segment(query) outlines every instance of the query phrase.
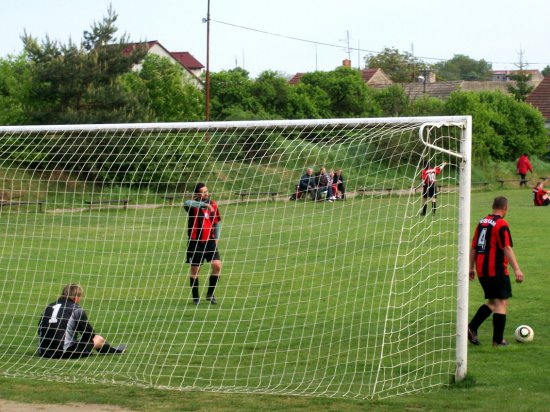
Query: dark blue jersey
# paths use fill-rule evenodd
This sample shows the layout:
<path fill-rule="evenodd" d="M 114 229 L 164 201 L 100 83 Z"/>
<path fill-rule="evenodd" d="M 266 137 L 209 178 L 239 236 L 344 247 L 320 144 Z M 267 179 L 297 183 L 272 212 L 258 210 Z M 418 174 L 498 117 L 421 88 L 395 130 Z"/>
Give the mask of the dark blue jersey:
<path fill-rule="evenodd" d="M 80 342 L 91 342 L 95 334 L 93 329 L 89 322 L 85 311 L 77 304 L 69 299 L 61 298 L 56 302 L 52 303 L 47 306 L 40 320 L 38 329 L 39 345 L 38 353 L 44 357 L 61 357 L 64 352 Z"/>

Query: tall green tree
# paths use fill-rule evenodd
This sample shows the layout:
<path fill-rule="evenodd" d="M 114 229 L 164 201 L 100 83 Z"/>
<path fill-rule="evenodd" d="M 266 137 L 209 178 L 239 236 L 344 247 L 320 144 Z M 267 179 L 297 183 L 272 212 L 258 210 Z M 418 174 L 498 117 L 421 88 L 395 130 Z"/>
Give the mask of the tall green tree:
<path fill-rule="evenodd" d="M 326 93 L 330 102 L 330 111 L 329 116 L 334 118 L 357 117 L 372 117 L 379 116 L 382 112 L 378 104 L 375 100 L 372 92 L 366 85 L 363 80 L 359 70 L 345 67 L 340 67 L 330 72 L 323 72 L 319 71 L 311 73 L 307 73 L 302 76 L 300 82 L 322 90 Z"/>
<path fill-rule="evenodd" d="M 28 117 L 23 102 L 28 99 L 28 95 L 31 89 L 31 78 L 28 64 L 24 56 L 9 56 L 4 59 L 0 59 L 0 125 L 18 125 L 28 123 Z"/>
<path fill-rule="evenodd" d="M 451 59 L 434 64 L 433 67 L 436 72 L 439 79 L 445 81 L 463 80 L 472 81 L 492 80 L 492 65 L 481 58 L 479 61 L 462 54 L 457 54 Z"/>
<path fill-rule="evenodd" d="M 144 91 L 147 95 L 147 102 L 155 121 L 168 122 L 199 121 L 204 119 L 204 93 L 188 80 L 181 68 L 166 58 L 151 54 L 145 57 L 140 71 L 129 74 L 125 79 L 132 91 L 138 95 L 142 95 Z M 138 77 L 138 80 L 131 77 Z"/>
<path fill-rule="evenodd" d="M 370 54 L 365 57 L 366 64 L 368 68 L 380 68 L 388 75 L 393 82 L 398 83 L 406 83 L 416 81 L 417 76 L 425 71 L 429 67 L 426 63 L 418 59 L 408 52 L 400 52 L 399 49 L 386 47 L 383 51 L 377 54 Z"/>
<path fill-rule="evenodd" d="M 547 152 L 548 142 L 548 133 L 544 126 L 544 120 L 540 112 L 529 104 L 516 101 L 513 97 L 500 92 L 472 92 L 454 91 L 445 103 L 446 114 L 452 115 L 471 114 L 473 119 L 472 125 L 473 129 L 473 148 L 475 160 L 479 162 L 489 160 L 489 159 L 511 161 L 516 159 L 519 153 L 527 152 L 536 155 L 542 155 Z"/>
<path fill-rule="evenodd" d="M 89 31 L 84 31 L 82 44 L 78 45 L 70 41 L 66 44 L 61 44 L 46 37 L 42 42 L 25 32 L 22 38 L 32 77 L 32 88 L 26 103 L 31 123 L 44 124 L 77 123 L 99 123 L 144 121 L 149 119 L 149 114 L 143 103 L 143 99 L 127 90 L 121 80 L 121 76 L 131 71 L 133 66 L 142 60 L 146 54 L 145 46 L 128 47 L 129 39 L 125 34 L 119 40 L 115 36 L 117 15 L 110 6 L 106 15 L 100 22 L 94 22 Z"/>
<path fill-rule="evenodd" d="M 211 120 L 224 120 L 236 112 L 243 113 L 246 118 L 248 112 L 251 117 L 261 111 L 261 106 L 252 93 L 252 82 L 247 71 L 241 68 L 236 68 L 230 70 L 217 72 L 211 74 L 210 81 L 211 98 L 210 102 L 211 116 Z"/>
<path fill-rule="evenodd" d="M 541 72 L 544 77 L 545 77 L 550 74 L 550 65 L 547 65 Z"/>
<path fill-rule="evenodd" d="M 523 50 L 519 50 L 519 61 L 517 65 L 518 70 L 514 72 L 509 76 L 511 80 L 515 81 L 515 85 L 509 85 L 508 90 L 514 97 L 518 101 L 525 102 L 528 96 L 534 88 L 534 87 L 529 84 L 532 76 L 526 72 L 527 65 L 524 60 L 524 54 Z"/>

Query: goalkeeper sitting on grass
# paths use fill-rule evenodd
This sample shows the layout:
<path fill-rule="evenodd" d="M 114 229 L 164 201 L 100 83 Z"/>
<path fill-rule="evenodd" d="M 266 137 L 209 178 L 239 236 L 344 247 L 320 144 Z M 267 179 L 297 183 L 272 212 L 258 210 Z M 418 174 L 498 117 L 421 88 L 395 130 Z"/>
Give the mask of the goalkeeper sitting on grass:
<path fill-rule="evenodd" d="M 124 344 L 117 347 L 110 346 L 102 336 L 95 334 L 86 314 L 79 304 L 83 295 L 83 288 L 77 284 L 70 284 L 65 286 L 59 299 L 47 306 L 40 320 L 38 329 L 39 341 L 38 353 L 41 357 L 71 359 L 85 357 L 91 355 L 94 349 L 103 354 L 122 354 L 126 348 Z"/>

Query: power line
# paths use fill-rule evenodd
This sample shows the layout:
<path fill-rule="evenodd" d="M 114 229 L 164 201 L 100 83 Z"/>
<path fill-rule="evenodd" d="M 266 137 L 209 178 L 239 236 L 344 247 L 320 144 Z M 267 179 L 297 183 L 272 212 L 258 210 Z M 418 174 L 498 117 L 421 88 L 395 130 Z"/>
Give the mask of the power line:
<path fill-rule="evenodd" d="M 342 49 L 341 45 L 307 39 L 268 31 L 227 22 L 211 19 L 212 22 L 244 30 L 260 33 L 271 36 L 317 45 Z M 377 51 L 359 48 L 360 47 L 353 47 L 349 46 L 347 49 L 351 51 L 365 52 L 371 54 L 378 54 L 382 51 Z M 444 62 L 450 60 L 447 58 L 440 58 L 421 56 L 413 56 L 419 59 Z M 506 65 L 515 64 L 518 62 L 499 62 L 489 61 L 485 60 L 489 63 L 493 64 Z M 527 65 L 547 65 L 550 63 L 528 62 Z"/>

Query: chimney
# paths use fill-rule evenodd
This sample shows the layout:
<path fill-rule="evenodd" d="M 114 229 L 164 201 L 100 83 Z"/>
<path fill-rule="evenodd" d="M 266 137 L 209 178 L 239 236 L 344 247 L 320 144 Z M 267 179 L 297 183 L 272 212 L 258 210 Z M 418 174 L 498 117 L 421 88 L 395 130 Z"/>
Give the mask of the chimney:
<path fill-rule="evenodd" d="M 349 59 L 344 59 L 342 62 L 342 66 L 347 68 L 351 68 L 351 60 Z"/>

